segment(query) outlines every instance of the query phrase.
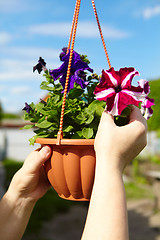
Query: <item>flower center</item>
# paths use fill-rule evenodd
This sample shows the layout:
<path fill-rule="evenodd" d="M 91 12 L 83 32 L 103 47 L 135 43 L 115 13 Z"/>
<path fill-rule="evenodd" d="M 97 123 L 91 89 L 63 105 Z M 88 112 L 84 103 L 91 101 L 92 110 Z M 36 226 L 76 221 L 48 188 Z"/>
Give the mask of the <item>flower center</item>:
<path fill-rule="evenodd" d="M 119 86 L 115 88 L 115 92 L 117 93 L 121 91 L 122 90 L 121 86 Z"/>

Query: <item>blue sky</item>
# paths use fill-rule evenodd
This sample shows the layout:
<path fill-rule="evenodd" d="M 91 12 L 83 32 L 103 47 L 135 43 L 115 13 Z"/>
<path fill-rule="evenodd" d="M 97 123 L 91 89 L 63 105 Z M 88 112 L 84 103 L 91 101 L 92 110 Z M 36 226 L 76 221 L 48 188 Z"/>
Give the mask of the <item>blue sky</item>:
<path fill-rule="evenodd" d="M 0 0 L 0 101 L 5 112 L 19 112 L 23 107 L 25 102 L 36 102 L 45 95 L 44 91 L 40 90 L 39 86 L 44 76 L 32 72 L 32 68 L 37 62 L 39 56 L 43 57 L 47 63 L 47 67 L 51 69 L 60 66 L 59 55 L 62 48 L 67 45 L 70 31 L 75 3 L 73 0 L 48 0 L 44 1 L 40 0 Z M 121 67 L 135 67 L 140 73 L 140 77 L 149 80 L 160 78 L 160 0 L 115 0 L 111 1 L 101 0 L 95 0 L 96 5 L 110 59 L 112 66 L 117 70 Z M 82 54 L 87 54 L 91 62 L 90 66 L 100 75 L 102 69 L 108 69 L 107 63 L 97 27 L 91 3 L 91 0 L 82 0 L 76 39 L 75 46 L 75 50 Z"/>

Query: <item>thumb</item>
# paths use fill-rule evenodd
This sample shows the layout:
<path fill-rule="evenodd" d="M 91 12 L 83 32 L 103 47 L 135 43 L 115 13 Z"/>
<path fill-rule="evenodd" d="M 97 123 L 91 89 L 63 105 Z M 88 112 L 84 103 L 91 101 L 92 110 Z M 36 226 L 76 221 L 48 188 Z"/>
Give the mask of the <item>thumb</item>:
<path fill-rule="evenodd" d="M 38 162 L 40 162 L 42 166 L 44 162 L 48 160 L 51 155 L 51 148 L 47 145 L 43 146 L 40 150 L 35 150 L 38 151 L 37 156 Z"/>
<path fill-rule="evenodd" d="M 45 146 L 30 153 L 28 157 L 26 159 L 23 166 L 26 167 L 27 167 L 28 171 L 34 172 L 39 170 L 46 161 L 50 158 L 51 154 L 51 147 L 50 147 L 47 145 L 45 145 Z"/>

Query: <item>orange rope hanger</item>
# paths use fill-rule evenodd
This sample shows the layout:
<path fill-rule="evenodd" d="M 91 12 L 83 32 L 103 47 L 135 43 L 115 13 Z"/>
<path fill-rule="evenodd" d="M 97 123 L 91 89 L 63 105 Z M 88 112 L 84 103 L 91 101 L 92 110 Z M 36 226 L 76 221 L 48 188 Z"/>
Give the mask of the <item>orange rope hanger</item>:
<path fill-rule="evenodd" d="M 70 75 L 72 59 L 73 55 L 73 51 L 74 47 L 76 34 L 78 21 L 80 8 L 81 0 L 76 0 L 76 3 L 73 18 L 71 30 L 69 40 L 67 51 L 68 54 L 70 48 L 70 52 L 68 66 L 66 78 L 63 100 L 61 112 L 60 123 L 59 130 L 57 136 L 57 145 L 60 145 L 61 140 L 63 137 L 63 130 L 62 132 L 63 126 L 63 119 L 64 115 L 66 98 L 68 86 L 69 79 Z M 111 67 L 111 66 L 106 46 L 102 32 L 96 8 L 94 0 L 91 0 L 98 27 L 100 34 L 103 46 L 107 60 L 109 67 L 110 69 Z"/>

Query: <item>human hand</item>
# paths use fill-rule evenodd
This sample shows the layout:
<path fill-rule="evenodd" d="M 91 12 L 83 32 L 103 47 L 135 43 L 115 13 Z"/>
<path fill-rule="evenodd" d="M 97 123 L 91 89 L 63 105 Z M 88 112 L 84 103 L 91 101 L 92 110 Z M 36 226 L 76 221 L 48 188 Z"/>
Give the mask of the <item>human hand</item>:
<path fill-rule="evenodd" d="M 12 180 L 8 190 L 10 194 L 13 198 L 14 195 L 17 199 L 21 199 L 20 198 L 35 202 L 45 194 L 48 189 L 49 189 L 50 185 L 44 170 L 43 166 L 44 162 L 48 160 L 50 157 L 51 153 L 51 149 L 49 146 L 45 146 L 40 149 L 38 149 L 30 153 L 28 157 L 26 159 L 22 167 L 14 176 Z"/>
<path fill-rule="evenodd" d="M 146 139 L 147 125 L 146 121 L 137 107 L 132 106 L 129 124 L 120 127 L 115 125 L 113 116 L 112 116 L 105 111 L 103 112 L 98 129 L 96 136 L 94 145 L 96 153 L 96 156 L 99 161 L 97 164 L 102 163 L 101 160 L 106 162 L 108 167 L 115 167 L 119 169 L 123 172 L 125 166 L 139 154 L 145 146 L 147 142 Z"/>

